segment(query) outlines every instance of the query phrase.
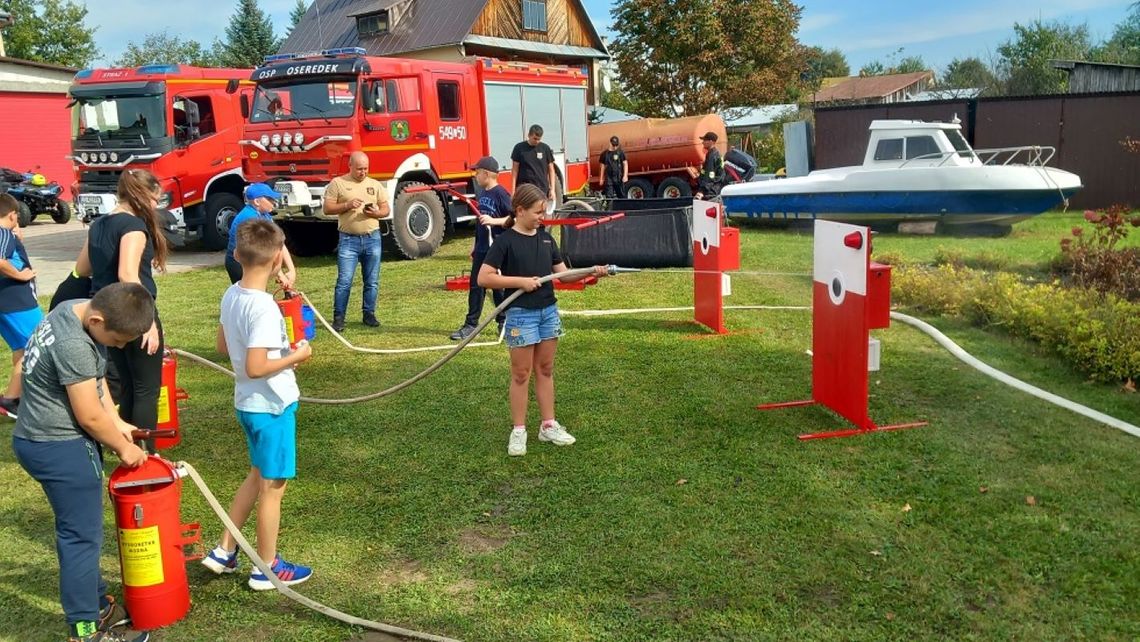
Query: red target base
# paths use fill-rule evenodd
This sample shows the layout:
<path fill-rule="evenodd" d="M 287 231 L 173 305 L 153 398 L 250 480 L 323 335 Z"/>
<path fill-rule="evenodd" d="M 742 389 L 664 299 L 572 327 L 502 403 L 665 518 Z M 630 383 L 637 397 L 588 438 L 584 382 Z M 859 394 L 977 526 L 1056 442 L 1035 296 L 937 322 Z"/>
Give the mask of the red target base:
<path fill-rule="evenodd" d="M 867 418 L 866 423 L 860 427 L 841 430 L 813 433 L 799 434 L 798 439 L 802 441 L 821 439 L 838 438 L 876 432 L 883 432 L 913 428 L 928 425 L 928 422 L 924 421 L 895 424 L 879 426 Z M 820 402 L 811 399 L 794 401 L 762 404 L 755 407 L 759 410 L 771 410 L 816 405 Z"/>

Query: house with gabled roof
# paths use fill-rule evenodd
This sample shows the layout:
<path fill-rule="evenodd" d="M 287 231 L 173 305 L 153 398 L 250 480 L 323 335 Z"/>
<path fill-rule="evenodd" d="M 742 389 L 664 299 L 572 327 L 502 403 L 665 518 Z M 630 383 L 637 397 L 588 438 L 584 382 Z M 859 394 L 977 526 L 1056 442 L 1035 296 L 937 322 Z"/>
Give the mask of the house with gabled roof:
<path fill-rule="evenodd" d="M 913 96 L 930 88 L 934 82 L 934 74 L 930 70 L 910 73 L 850 77 L 826 80 L 818 91 L 807 96 L 817 105 L 824 104 L 838 105 L 847 104 L 883 104 L 907 101 Z"/>
<path fill-rule="evenodd" d="M 370 55 L 450 61 L 457 61 L 469 56 L 486 56 L 500 59 L 568 65 L 587 69 L 590 79 L 590 103 L 597 95 L 598 63 L 610 57 L 580 0 L 315 0 L 281 46 L 279 53 L 299 53 L 344 47 L 361 47 Z"/>

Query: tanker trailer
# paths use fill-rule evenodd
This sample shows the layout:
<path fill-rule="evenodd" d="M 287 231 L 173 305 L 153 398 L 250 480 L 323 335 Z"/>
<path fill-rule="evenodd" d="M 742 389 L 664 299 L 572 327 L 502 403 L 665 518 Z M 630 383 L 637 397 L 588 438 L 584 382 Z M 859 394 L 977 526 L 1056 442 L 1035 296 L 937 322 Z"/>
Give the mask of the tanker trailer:
<path fill-rule="evenodd" d="M 640 119 L 588 126 L 591 175 L 590 186 L 595 191 L 600 191 L 599 173 L 599 160 L 603 151 L 608 150 L 610 136 L 617 136 L 626 155 L 629 167 L 629 180 L 625 186 L 627 198 L 686 198 L 692 195 L 705 154 L 700 137 L 710 130 L 718 135 L 717 147 L 724 156 L 727 148 L 726 126 L 719 115 L 705 115 L 671 119 Z"/>

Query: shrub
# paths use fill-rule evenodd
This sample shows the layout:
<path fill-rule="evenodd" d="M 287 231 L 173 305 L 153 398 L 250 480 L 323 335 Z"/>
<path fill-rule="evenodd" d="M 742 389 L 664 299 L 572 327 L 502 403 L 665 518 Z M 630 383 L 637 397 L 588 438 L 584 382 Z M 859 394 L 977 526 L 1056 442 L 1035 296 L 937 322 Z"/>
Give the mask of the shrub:
<path fill-rule="evenodd" d="M 962 317 L 977 325 L 1000 328 L 1012 334 L 1030 339 L 1054 351 L 1095 380 L 1107 382 L 1140 380 L 1140 305 L 1111 294 L 1105 295 L 1095 291 L 1064 287 L 1057 281 L 1042 283 L 1022 280 L 1015 275 L 1006 273 L 988 274 L 981 271 L 950 265 L 935 268 L 909 267 L 899 270 L 893 276 L 893 295 L 896 300 L 920 312 Z"/>
<path fill-rule="evenodd" d="M 1085 219 L 1092 227 L 1073 227 L 1069 235 L 1061 240 L 1061 256 L 1055 267 L 1076 286 L 1107 294 L 1111 293 L 1131 301 L 1140 301 L 1140 247 L 1119 248 L 1120 242 L 1127 237 L 1130 227 L 1140 226 L 1140 216 L 1130 216 L 1127 209 L 1122 206 L 1115 206 L 1102 211 L 1085 211 Z"/>

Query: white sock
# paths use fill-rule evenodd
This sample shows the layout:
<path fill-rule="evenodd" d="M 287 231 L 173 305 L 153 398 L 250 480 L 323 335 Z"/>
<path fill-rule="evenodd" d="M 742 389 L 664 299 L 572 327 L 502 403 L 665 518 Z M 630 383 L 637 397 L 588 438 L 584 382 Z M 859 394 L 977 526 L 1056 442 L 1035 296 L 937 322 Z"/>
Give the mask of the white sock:
<path fill-rule="evenodd" d="M 214 554 L 223 557 L 227 557 L 231 556 L 236 552 L 236 548 L 232 551 L 228 551 L 219 545 L 213 550 Z"/>
<path fill-rule="evenodd" d="M 516 425 L 512 428 L 515 430 L 521 430 L 525 432 L 527 426 L 523 425 Z"/>

